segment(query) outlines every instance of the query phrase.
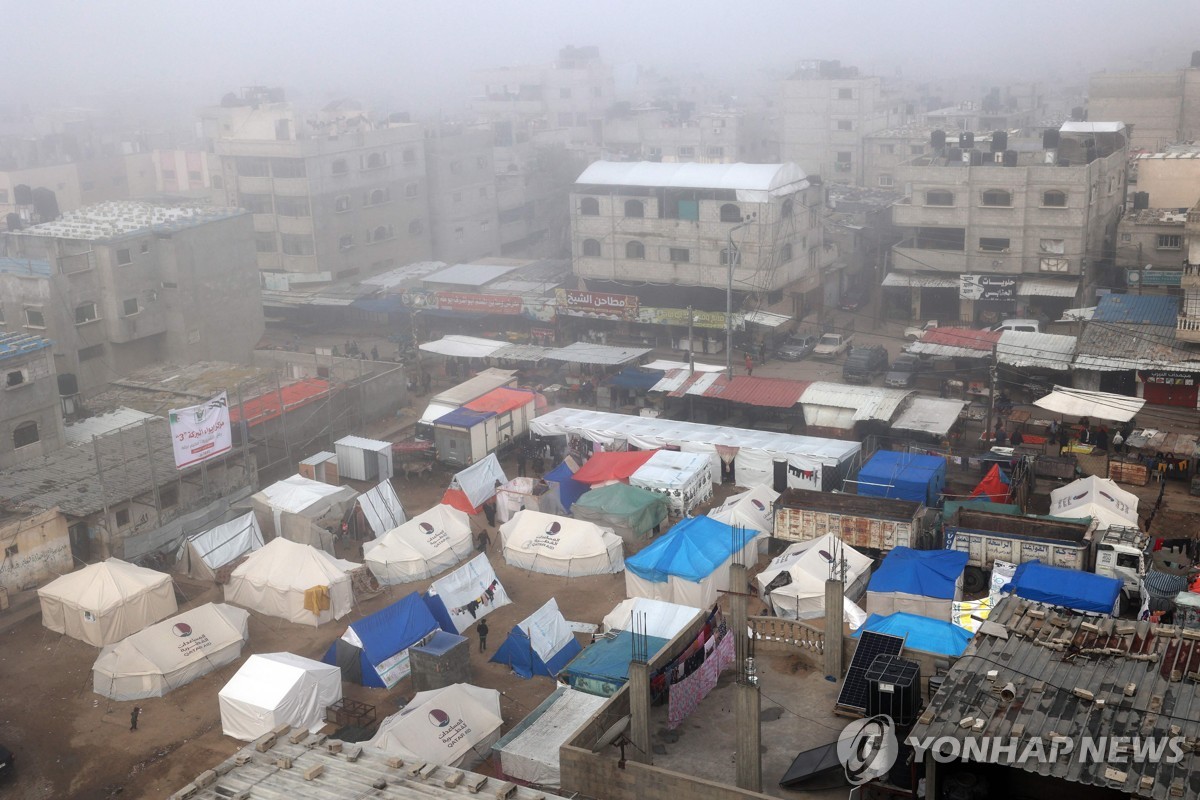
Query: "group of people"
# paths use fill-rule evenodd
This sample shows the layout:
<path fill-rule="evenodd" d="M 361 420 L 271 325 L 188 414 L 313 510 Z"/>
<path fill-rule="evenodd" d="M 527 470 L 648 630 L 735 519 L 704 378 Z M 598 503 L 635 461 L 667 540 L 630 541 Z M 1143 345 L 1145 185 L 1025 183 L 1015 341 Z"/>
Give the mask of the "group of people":
<path fill-rule="evenodd" d="M 368 357 L 373 361 L 380 361 L 380 356 L 377 346 L 372 345 L 369 351 L 360 349 L 356 340 L 345 340 L 341 353 L 337 345 L 333 345 L 331 352 L 334 357 L 343 356 L 349 358 L 367 359 Z"/>

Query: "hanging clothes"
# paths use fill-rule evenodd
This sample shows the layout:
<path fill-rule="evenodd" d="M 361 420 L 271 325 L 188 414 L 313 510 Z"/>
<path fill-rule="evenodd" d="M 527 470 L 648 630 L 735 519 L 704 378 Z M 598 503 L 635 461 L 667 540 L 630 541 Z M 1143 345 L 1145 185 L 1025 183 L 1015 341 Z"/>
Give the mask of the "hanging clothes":
<path fill-rule="evenodd" d="M 314 586 L 304 591 L 303 608 L 319 616 L 324 611 L 329 610 L 331 605 L 329 587 L 327 586 Z"/>

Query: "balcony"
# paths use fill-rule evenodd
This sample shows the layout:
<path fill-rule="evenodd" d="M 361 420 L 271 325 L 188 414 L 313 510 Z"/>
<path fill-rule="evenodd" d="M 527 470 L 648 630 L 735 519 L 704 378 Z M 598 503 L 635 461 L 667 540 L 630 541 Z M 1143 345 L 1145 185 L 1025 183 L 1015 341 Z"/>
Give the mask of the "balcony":
<path fill-rule="evenodd" d="M 1176 341 L 1195 343 L 1200 343 L 1200 318 L 1193 317 L 1179 316 L 1176 323 Z"/>
<path fill-rule="evenodd" d="M 1186 264 L 1183 269 L 1183 273 L 1181 277 L 1181 286 L 1186 289 L 1200 289 L 1200 265 L 1194 264 Z"/>
<path fill-rule="evenodd" d="M 280 196 L 295 197 L 301 197 L 308 196 L 309 192 L 308 178 L 273 178 L 273 189 L 275 194 Z"/>

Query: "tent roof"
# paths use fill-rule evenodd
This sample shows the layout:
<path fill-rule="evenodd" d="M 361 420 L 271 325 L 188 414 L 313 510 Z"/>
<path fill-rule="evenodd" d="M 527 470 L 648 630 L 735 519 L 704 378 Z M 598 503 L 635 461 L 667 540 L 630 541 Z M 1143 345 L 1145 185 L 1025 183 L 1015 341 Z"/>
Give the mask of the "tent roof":
<path fill-rule="evenodd" d="M 1144 399 L 1102 392 L 1055 386 L 1052 392 L 1035 401 L 1033 404 L 1043 409 L 1073 417 L 1088 417 L 1123 422 L 1132 419 L 1141 409 L 1145 403 Z"/>
<path fill-rule="evenodd" d="M 1057 516 L 1091 516 L 1104 526 L 1125 526 L 1138 527 L 1138 497 L 1122 488 L 1110 479 L 1088 476 L 1051 491 L 1050 508 Z"/>
<path fill-rule="evenodd" d="M 243 541 L 249 543 L 252 549 L 262 548 L 263 539 L 256 517 L 252 511 L 204 531 L 189 536 L 187 540 L 209 568 L 216 569 L 241 555 L 237 548 Z"/>
<path fill-rule="evenodd" d="M 956 422 L 966 402 L 958 400 L 923 397 L 913 397 L 907 407 L 898 416 L 892 425 L 893 429 L 928 433 L 939 436 L 944 436 Z"/>
<path fill-rule="evenodd" d="M 591 484 L 617 480 L 626 480 L 655 455 L 656 450 L 602 452 L 594 455 L 574 473 L 574 479 L 582 483 Z"/>
<path fill-rule="evenodd" d="M 823 595 L 825 583 L 833 574 L 834 569 L 840 575 L 840 564 L 844 559 L 846 569 L 845 584 L 851 584 L 872 567 L 873 559 L 841 541 L 838 537 L 832 534 L 826 534 L 816 539 L 792 544 L 768 564 L 757 576 L 757 581 L 762 592 L 780 573 L 787 572 L 791 577 L 791 583 L 772 591 L 791 596 L 803 594 Z"/>
<path fill-rule="evenodd" d="M 702 612 L 699 608 L 644 597 L 626 598 L 618 604 L 602 620 L 603 630 L 633 630 L 635 627 L 648 635 L 670 640 Z"/>
<path fill-rule="evenodd" d="M 596 678 L 608 683 L 621 683 L 628 679 L 629 669 L 633 651 L 633 634 L 628 631 L 618 631 L 615 636 L 599 638 L 583 650 L 564 670 L 569 675 Z M 651 658 L 669 643 L 668 639 L 652 636 L 645 636 L 645 652 Z"/>
<path fill-rule="evenodd" d="M 379 563 L 416 561 L 425 561 L 465 538 L 469 539 L 472 535 L 470 520 L 466 513 L 450 505 L 439 504 L 394 528 L 372 541 L 365 542 L 363 546 L 364 560 Z"/>
<path fill-rule="evenodd" d="M 658 486 L 683 486 L 698 473 L 708 469 L 710 462 L 707 454 L 677 451 L 660 450 L 653 451 L 651 457 L 630 476 L 631 480 Z"/>
<path fill-rule="evenodd" d="M 487 339 L 476 337 L 457 335 L 447 335 L 436 341 L 419 344 L 419 350 L 447 356 L 486 358 L 510 344 L 506 341 Z"/>
<path fill-rule="evenodd" d="M 231 605 L 206 603 L 145 628 L 102 650 L 93 668 L 106 674 L 118 676 L 165 674 L 206 658 L 210 652 L 218 650 L 236 641 L 244 640 L 249 612 Z"/>
<path fill-rule="evenodd" d="M 509 521 L 499 526 L 504 548 L 522 552 L 535 552 L 542 558 L 566 560 L 606 555 L 609 551 L 611 531 L 588 521 L 559 516 L 527 508 L 518 511 Z"/>
<path fill-rule="evenodd" d="M 626 561 L 626 568 L 642 579 L 654 582 L 664 582 L 672 576 L 696 582 L 703 580 L 736 551 L 740 550 L 761 532 L 734 528 L 708 517 L 685 518 L 664 535 Z"/>
<path fill-rule="evenodd" d="M 101 612 L 123 605 L 130 599 L 171 581 L 171 577 L 167 574 L 135 565 L 115 558 L 110 558 L 102 562 L 88 565 L 79 570 L 61 576 L 38 590 L 38 595 L 53 597 L 85 609 Z"/>
<path fill-rule="evenodd" d="M 871 577 L 868 590 L 872 592 L 896 592 L 940 599 L 953 599 L 957 582 L 965 569 L 969 556 L 966 552 L 947 550 L 920 551 L 905 547 L 896 547 L 887 555 Z"/>
<path fill-rule="evenodd" d="M 348 627 L 358 639 L 364 652 L 372 664 L 381 664 L 387 659 L 412 645 L 439 626 L 420 594 L 414 592 L 374 613 L 352 623 Z"/>
<path fill-rule="evenodd" d="M 614 483 L 588 491 L 575 501 L 578 505 L 605 513 L 632 517 L 648 506 L 659 504 L 666 505 L 667 499 L 662 495 L 648 490 L 622 483 Z"/>
<path fill-rule="evenodd" d="M 769 534 L 773 532 L 773 505 L 781 494 L 768 485 L 761 484 L 744 492 L 728 497 L 721 506 L 711 509 L 707 516 L 726 524 L 752 528 Z"/>
<path fill-rule="evenodd" d="M 252 654 L 218 693 L 222 696 L 245 701 L 259 708 L 276 708 L 296 683 L 302 679 L 305 673 L 326 673 L 338 670 L 337 666 L 332 666 L 287 652 L 262 654 Z"/>
<path fill-rule="evenodd" d="M 901 637 L 905 640 L 905 649 L 914 649 L 926 652 L 957 657 L 963 654 L 973 637 L 971 632 L 949 622 L 906 612 L 897 612 L 887 615 L 871 614 L 863 624 L 852 634 L 852 638 L 859 638 L 864 630 Z"/>
<path fill-rule="evenodd" d="M 1019 564 L 1011 582 L 1001 590 L 1010 591 L 1020 597 L 1054 606 L 1063 606 L 1081 611 L 1111 615 L 1122 589 L 1122 581 L 1118 578 L 1104 576 L 1089 572 L 1050 566 L 1036 561 Z"/>
<path fill-rule="evenodd" d="M 465 404 L 465 408 L 479 412 L 491 412 L 495 414 L 501 414 L 527 405 L 535 401 L 535 393 L 530 390 L 507 387 L 499 387 Z"/>
<path fill-rule="evenodd" d="M 277 537 L 253 553 L 233 570 L 231 578 L 243 579 L 255 584 L 263 584 L 279 589 L 303 591 L 318 585 L 331 585 L 336 582 L 349 580 L 347 572 L 357 568 L 358 564 L 336 558 L 327 553 L 312 546 Z"/>
<path fill-rule="evenodd" d="M 321 501 L 336 495 L 352 497 L 357 493 L 350 487 L 335 486 L 306 478 L 297 474 L 262 489 L 255 497 L 271 507 L 285 512 L 300 513 Z"/>
<path fill-rule="evenodd" d="M 562 462 L 543 476 L 547 482 L 558 484 L 559 500 L 564 510 L 569 513 L 574 504 L 582 496 L 589 491 L 589 486 L 574 479 L 575 464 L 573 459 L 569 459 Z"/>

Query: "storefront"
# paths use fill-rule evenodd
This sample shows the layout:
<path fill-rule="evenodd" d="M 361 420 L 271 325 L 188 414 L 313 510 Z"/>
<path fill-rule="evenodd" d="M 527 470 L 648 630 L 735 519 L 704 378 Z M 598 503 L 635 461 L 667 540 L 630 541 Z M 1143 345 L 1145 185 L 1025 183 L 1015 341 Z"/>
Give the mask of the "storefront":
<path fill-rule="evenodd" d="M 962 317 L 980 325 L 994 325 L 1006 318 L 1017 316 L 1017 277 L 1009 275 L 965 274 L 960 276 L 959 299 L 965 302 Z"/>
<path fill-rule="evenodd" d="M 940 275 L 928 273 L 909 273 L 893 272 L 886 275 L 882 283 L 883 295 L 887 316 L 904 319 L 925 319 L 958 320 L 960 316 L 960 281 L 957 275 Z"/>
<path fill-rule="evenodd" d="M 1143 384 L 1142 396 L 1149 404 L 1190 408 L 1196 408 L 1198 399 L 1197 384 L 1197 373 L 1170 371 L 1148 371 L 1138 371 L 1138 378 Z"/>

